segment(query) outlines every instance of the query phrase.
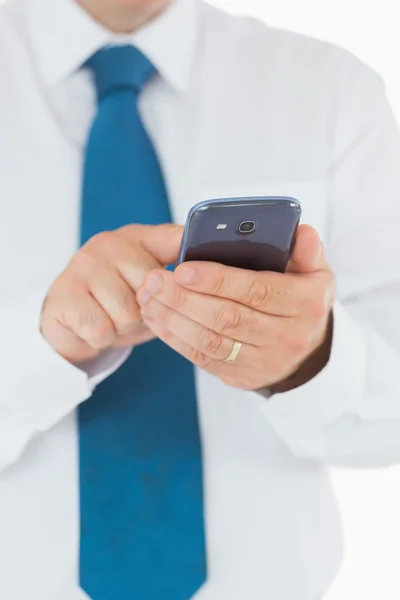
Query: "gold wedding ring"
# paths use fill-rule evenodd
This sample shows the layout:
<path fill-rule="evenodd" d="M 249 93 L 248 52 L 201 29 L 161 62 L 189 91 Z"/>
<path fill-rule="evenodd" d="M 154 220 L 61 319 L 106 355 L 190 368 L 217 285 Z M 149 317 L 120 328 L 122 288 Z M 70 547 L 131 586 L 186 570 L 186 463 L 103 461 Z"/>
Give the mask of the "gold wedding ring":
<path fill-rule="evenodd" d="M 233 363 L 239 354 L 242 346 L 242 342 L 236 340 L 235 339 L 233 348 L 229 356 L 222 362 L 226 363 Z"/>

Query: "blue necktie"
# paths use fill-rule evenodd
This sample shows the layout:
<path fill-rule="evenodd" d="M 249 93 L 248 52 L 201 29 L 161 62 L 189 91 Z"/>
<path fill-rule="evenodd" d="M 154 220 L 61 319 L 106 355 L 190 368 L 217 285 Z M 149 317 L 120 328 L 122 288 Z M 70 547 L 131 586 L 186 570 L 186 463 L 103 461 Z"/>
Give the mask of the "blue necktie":
<path fill-rule="evenodd" d="M 120 369 L 97 387 L 93 396 L 79 408 L 80 492 L 81 522 L 80 579 L 82 587 L 93 600 L 188 600 L 204 582 L 206 575 L 203 511 L 202 461 L 193 368 L 191 364 L 157 339 L 134 349 L 130 357 Z M 98 110 L 86 146 L 82 204 L 81 239 L 82 244 L 95 234 L 131 223 L 157 224 L 171 222 L 168 199 L 160 167 L 154 149 L 144 128 L 138 110 L 138 97 L 145 84 L 156 74 L 153 65 L 133 46 L 100 49 L 84 66 L 93 72 L 97 90 Z"/>

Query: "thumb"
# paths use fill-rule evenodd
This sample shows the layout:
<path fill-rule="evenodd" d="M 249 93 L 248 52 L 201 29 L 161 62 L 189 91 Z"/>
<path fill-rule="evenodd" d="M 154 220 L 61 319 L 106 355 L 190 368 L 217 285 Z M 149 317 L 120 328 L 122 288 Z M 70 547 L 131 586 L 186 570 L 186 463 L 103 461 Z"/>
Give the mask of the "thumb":
<path fill-rule="evenodd" d="M 184 228 L 182 225 L 170 224 L 165 224 L 156 226 L 142 225 L 137 225 L 127 226 L 132 229 L 132 235 L 134 240 L 139 242 L 143 249 L 151 255 L 161 265 L 169 265 L 176 262 L 178 256 Z"/>
<path fill-rule="evenodd" d="M 326 265 L 324 248 L 318 234 L 315 229 L 308 225 L 300 225 L 297 231 L 293 253 L 287 269 L 288 272 L 297 273 L 310 273 L 324 269 Z"/>

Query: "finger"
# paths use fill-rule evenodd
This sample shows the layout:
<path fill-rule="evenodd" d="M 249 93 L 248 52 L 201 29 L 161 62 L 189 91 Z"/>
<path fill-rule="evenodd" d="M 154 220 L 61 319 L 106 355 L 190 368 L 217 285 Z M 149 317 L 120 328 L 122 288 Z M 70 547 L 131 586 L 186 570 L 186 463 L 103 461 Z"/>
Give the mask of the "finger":
<path fill-rule="evenodd" d="M 254 345 L 264 345 L 278 327 L 283 325 L 286 320 L 263 314 L 252 309 L 232 301 L 197 293 L 183 288 L 175 283 L 173 274 L 167 271 L 158 270 L 150 273 L 145 280 L 145 286 L 138 291 L 137 299 L 141 306 L 151 309 L 153 299 L 159 300 L 165 307 L 165 315 L 167 315 L 167 307 L 175 311 L 214 332 L 224 336 Z"/>
<path fill-rule="evenodd" d="M 166 224 L 154 226 L 140 225 L 128 225 L 122 228 L 122 232 L 126 239 L 136 247 L 138 240 L 144 251 L 148 253 L 157 261 L 159 265 L 167 266 L 176 262 L 178 257 L 181 242 L 183 234 L 183 226 L 175 224 Z"/>
<path fill-rule="evenodd" d="M 325 259 L 325 254 L 323 246 L 317 231 L 308 225 L 301 225 L 298 229 L 292 256 L 286 272 L 299 273 L 311 273 L 323 270 L 327 267 Z"/>
<path fill-rule="evenodd" d="M 101 267 L 95 270 L 95 275 L 89 276 L 87 283 L 90 291 L 93 297 L 104 310 L 112 321 L 115 330 L 118 336 L 122 336 L 130 332 L 137 326 L 140 321 L 140 309 L 136 299 L 136 295 L 133 290 L 118 272 L 114 269 L 105 267 Z"/>
<path fill-rule="evenodd" d="M 232 349 L 233 343 L 232 339 L 217 333 L 166 306 L 153 297 L 150 302 L 142 308 L 141 312 L 143 320 L 150 319 L 162 324 L 169 332 L 189 345 L 197 351 L 211 359 L 221 361 L 228 357 Z"/>
<path fill-rule="evenodd" d="M 84 341 L 91 347 L 97 349 L 101 349 L 109 347 L 116 340 L 116 332 L 112 321 L 106 312 L 91 294 L 88 288 L 82 284 L 82 286 L 78 287 L 75 280 L 70 288 L 66 286 L 62 289 L 65 296 L 72 299 L 64 308 L 58 319 L 61 326 L 71 331 L 79 338 Z"/>
<path fill-rule="evenodd" d="M 196 366 L 216 375 L 223 377 L 224 374 L 230 374 L 236 365 L 236 361 L 232 364 L 225 363 L 221 361 L 214 360 L 188 343 L 172 333 L 159 322 L 151 320 L 146 320 L 145 323 L 151 329 L 155 336 Z"/>
<path fill-rule="evenodd" d="M 195 261 L 178 266 L 174 274 L 175 280 L 181 287 L 192 290 L 198 293 L 231 300 L 265 314 L 278 316 L 293 317 L 299 314 L 309 298 L 310 292 L 306 281 L 301 281 L 292 274 L 285 274 L 270 272 L 258 272 L 230 267 L 216 263 L 200 262 Z"/>
<path fill-rule="evenodd" d="M 152 331 L 141 321 L 134 330 L 134 331 L 128 334 L 118 337 L 115 342 L 113 346 L 115 348 L 120 347 L 127 348 L 133 346 L 138 346 L 151 340 L 155 337 Z"/>
<path fill-rule="evenodd" d="M 151 320 L 145 320 L 147 327 L 152 331 L 155 336 L 193 364 L 204 369 L 209 369 L 213 361 L 211 358 L 193 348 L 186 342 L 175 336 L 159 322 Z"/>
<path fill-rule="evenodd" d="M 91 348 L 86 341 L 80 338 L 69 326 L 65 325 L 59 317 L 54 314 L 48 314 L 46 318 L 41 324 L 40 330 L 42 334 L 48 342 L 56 351 L 62 357 L 69 362 L 76 364 L 82 363 L 89 359 L 96 357 L 102 351 Z M 52 312 L 50 308 L 50 313 Z"/>
<path fill-rule="evenodd" d="M 142 286 L 146 276 L 151 270 L 160 268 L 160 263 L 151 255 L 146 251 L 139 247 L 133 250 L 127 247 L 127 251 L 124 255 L 121 251 L 118 257 L 118 261 L 116 265 L 121 277 L 125 280 L 132 290 L 137 291 Z"/>
<path fill-rule="evenodd" d="M 89 240 L 77 255 L 79 261 L 75 259 L 76 267 L 84 277 L 98 269 L 100 262 L 107 264 L 111 268 L 118 270 L 122 276 L 133 290 L 137 290 L 143 283 L 144 278 L 148 271 L 169 264 L 177 252 L 176 248 L 181 236 L 181 227 L 174 225 L 152 226 L 131 225 L 120 228 L 117 236 L 114 231 L 101 232 Z M 158 255 L 157 250 L 157 239 L 159 244 Z"/>

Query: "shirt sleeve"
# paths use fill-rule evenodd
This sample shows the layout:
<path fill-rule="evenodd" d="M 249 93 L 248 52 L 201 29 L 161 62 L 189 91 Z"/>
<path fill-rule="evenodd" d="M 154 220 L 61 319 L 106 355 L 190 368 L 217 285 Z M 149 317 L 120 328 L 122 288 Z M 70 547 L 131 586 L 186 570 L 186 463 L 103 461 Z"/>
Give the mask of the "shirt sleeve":
<path fill-rule="evenodd" d="M 84 401 L 90 397 L 94 388 L 120 366 L 130 353 L 130 349 L 112 351 L 88 365 L 86 371 L 72 365 L 51 348 L 40 332 L 39 325 L 42 304 L 48 288 L 44 291 L 38 290 L 23 301 L 16 303 L 14 298 L 2 297 L 0 320 L 2 335 L 2 343 L 0 349 L 0 362 L 2 369 L 0 380 L 0 471 L 8 467 L 19 458 L 33 437 L 49 429 Z"/>
<path fill-rule="evenodd" d="M 363 467 L 384 466 L 400 462 L 400 133 L 380 78 L 365 66 L 358 65 L 343 80 L 341 101 L 337 108 L 338 118 L 335 127 L 335 157 L 329 170 L 330 188 L 327 254 L 337 280 L 337 298 L 333 309 L 334 319 L 333 343 L 330 360 L 321 373 L 302 387 L 271 397 L 263 406 L 266 417 L 296 456 L 319 461 L 324 464 Z"/>

